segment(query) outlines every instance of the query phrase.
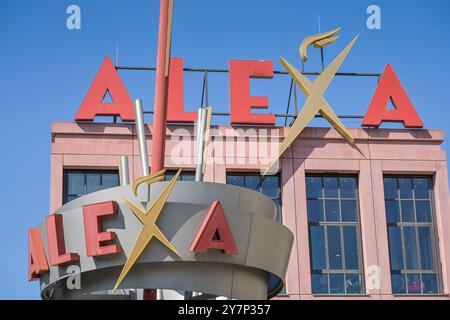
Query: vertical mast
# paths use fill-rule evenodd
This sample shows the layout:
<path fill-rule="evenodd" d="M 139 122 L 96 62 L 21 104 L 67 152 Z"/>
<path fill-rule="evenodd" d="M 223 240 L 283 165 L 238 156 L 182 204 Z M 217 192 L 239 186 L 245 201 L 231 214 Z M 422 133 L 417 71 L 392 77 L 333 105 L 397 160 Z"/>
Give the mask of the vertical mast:
<path fill-rule="evenodd" d="M 159 20 L 158 43 L 155 94 L 152 143 L 151 166 L 151 173 L 161 171 L 164 167 L 165 135 L 167 111 L 168 81 L 170 57 L 172 20 L 173 0 L 160 0 L 160 13 Z"/>

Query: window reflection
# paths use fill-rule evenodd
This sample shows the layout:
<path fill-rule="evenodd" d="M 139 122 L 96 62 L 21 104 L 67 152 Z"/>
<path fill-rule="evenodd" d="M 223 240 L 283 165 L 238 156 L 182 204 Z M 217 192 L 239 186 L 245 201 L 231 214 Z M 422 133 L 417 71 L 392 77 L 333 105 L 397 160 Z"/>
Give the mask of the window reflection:
<path fill-rule="evenodd" d="M 345 293 L 344 286 L 344 274 L 331 274 L 329 275 L 330 287 L 330 293 L 333 294 L 343 294 Z"/>
<path fill-rule="evenodd" d="M 312 292 L 318 294 L 325 294 L 329 293 L 328 280 L 328 275 L 326 274 L 312 274 L 311 278 L 312 284 Z"/>
<path fill-rule="evenodd" d="M 360 294 L 362 293 L 362 289 L 361 280 L 362 275 L 358 274 L 347 274 L 345 275 L 346 281 L 346 290 L 348 294 Z"/>
<path fill-rule="evenodd" d="M 325 250 L 326 250 L 325 240 L 324 227 L 322 226 L 310 226 L 310 244 L 313 249 L 311 254 L 312 264 L 312 268 L 315 270 L 319 270 L 326 269 L 326 254 Z"/>
<path fill-rule="evenodd" d="M 363 290 L 359 227 L 359 217 L 357 195 L 357 178 L 353 176 L 308 175 L 306 179 L 307 209 L 308 218 L 311 265 L 311 281 L 313 294 L 361 294 Z"/>
<path fill-rule="evenodd" d="M 392 290 L 393 294 L 434 294 L 439 293 L 439 280 L 437 267 L 436 240 L 434 234 L 434 224 L 432 216 L 431 197 L 431 179 L 427 177 L 406 177 L 384 177 L 384 185 L 385 203 L 388 232 Z"/>
<path fill-rule="evenodd" d="M 109 188 L 119 186 L 119 179 L 118 172 L 114 171 L 105 171 L 83 170 L 65 170 L 63 174 L 63 203 L 66 203 L 84 195 Z"/>
<path fill-rule="evenodd" d="M 342 259 L 341 244 L 341 240 L 340 227 L 334 226 L 330 226 L 327 228 L 328 242 L 328 253 L 329 259 L 330 269 L 342 269 Z"/>
<path fill-rule="evenodd" d="M 179 176 L 177 180 L 178 181 L 194 181 L 195 179 L 195 172 L 191 171 L 182 171 Z M 169 181 L 174 177 L 177 172 L 177 170 L 167 170 L 165 174 L 165 178 L 164 179 L 165 181 Z"/>
<path fill-rule="evenodd" d="M 401 227 L 389 226 L 388 230 L 389 250 L 390 254 L 391 270 L 397 271 L 398 270 L 402 270 L 404 267 L 403 260 L 403 256 L 401 236 Z"/>

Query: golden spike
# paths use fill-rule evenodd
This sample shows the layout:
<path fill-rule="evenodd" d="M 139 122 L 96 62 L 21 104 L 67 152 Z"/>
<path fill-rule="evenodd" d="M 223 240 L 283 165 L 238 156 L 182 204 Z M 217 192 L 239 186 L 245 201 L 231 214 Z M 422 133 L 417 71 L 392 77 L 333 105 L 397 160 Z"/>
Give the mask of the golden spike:
<path fill-rule="evenodd" d="M 131 209 L 138 219 L 144 224 L 145 222 L 145 218 L 146 214 L 141 211 L 137 206 L 130 202 L 127 198 L 123 197 L 123 198 L 126 203 Z"/>
<path fill-rule="evenodd" d="M 129 206 L 135 214 L 144 225 L 139 234 L 135 242 L 131 252 L 123 268 L 113 289 L 114 293 L 127 274 L 131 269 L 153 237 L 155 237 L 169 249 L 177 255 L 179 256 L 179 254 L 175 248 L 167 239 L 156 225 L 156 221 L 161 213 L 168 198 L 182 170 L 180 168 L 146 213 L 134 205 Z M 126 204 L 130 205 L 127 200 L 126 199 Z"/>
<path fill-rule="evenodd" d="M 283 58 L 280 58 L 280 62 L 296 83 L 307 97 L 306 102 L 297 116 L 292 126 L 280 146 L 277 153 L 270 162 L 269 166 L 265 171 L 263 176 L 267 174 L 278 160 L 297 138 L 306 127 L 314 118 L 316 114 L 320 112 L 325 119 L 351 144 L 354 144 L 354 139 L 337 116 L 323 96 L 326 89 L 333 78 L 359 36 L 358 34 L 322 73 L 321 75 L 312 82 L 293 66 Z"/>

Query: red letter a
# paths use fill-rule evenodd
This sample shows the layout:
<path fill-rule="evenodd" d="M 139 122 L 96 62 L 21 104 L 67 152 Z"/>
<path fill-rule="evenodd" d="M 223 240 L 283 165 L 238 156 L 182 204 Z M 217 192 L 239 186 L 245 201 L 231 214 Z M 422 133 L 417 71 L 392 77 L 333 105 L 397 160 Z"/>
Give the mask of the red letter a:
<path fill-rule="evenodd" d="M 238 254 L 238 250 L 230 229 L 223 209 L 219 201 L 214 201 L 209 210 L 206 217 L 201 226 L 191 246 L 190 250 L 193 252 L 199 252 L 203 253 L 210 249 L 220 249 L 226 254 Z"/>
<path fill-rule="evenodd" d="M 122 121 L 134 121 L 134 116 L 133 105 L 124 85 L 121 80 L 110 58 L 106 56 L 98 72 L 75 117 L 75 121 L 93 121 L 96 115 L 103 116 L 120 116 Z M 105 95 L 109 92 L 112 102 L 107 104 L 103 102 Z"/>
<path fill-rule="evenodd" d="M 362 126 L 373 126 L 378 127 L 383 121 L 394 122 L 403 122 L 403 125 L 407 128 L 422 128 L 423 124 L 413 105 L 410 100 L 397 77 L 391 66 L 388 63 L 385 68 L 368 109 L 362 123 Z M 385 108 L 390 98 L 396 110 L 389 110 Z"/>

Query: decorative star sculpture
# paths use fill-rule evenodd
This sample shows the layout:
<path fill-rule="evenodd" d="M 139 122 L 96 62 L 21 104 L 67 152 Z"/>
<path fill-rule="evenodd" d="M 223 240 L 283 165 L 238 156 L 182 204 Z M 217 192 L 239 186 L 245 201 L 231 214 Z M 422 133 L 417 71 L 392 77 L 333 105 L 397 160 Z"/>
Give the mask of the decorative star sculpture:
<path fill-rule="evenodd" d="M 320 113 L 349 143 L 354 144 L 354 139 L 327 102 L 323 95 L 328 86 L 359 36 L 358 34 L 322 73 L 312 82 L 281 56 L 280 62 L 305 95 L 307 99 L 302 109 L 298 114 L 292 126 L 280 146 L 277 153 L 271 161 L 263 176 L 267 174 L 272 168 L 276 162 L 291 145 L 305 128 L 314 118 L 317 113 Z M 306 60 L 306 47 L 317 42 L 321 45 L 330 44 L 338 38 L 334 35 L 339 29 L 339 28 L 324 34 L 320 38 L 320 34 L 307 41 L 307 37 L 300 48 L 301 57 Z"/>
<path fill-rule="evenodd" d="M 132 250 L 125 264 L 113 289 L 113 293 L 117 289 L 122 281 L 133 266 L 149 243 L 153 238 L 157 239 L 178 256 L 180 256 L 176 249 L 163 234 L 156 224 L 156 221 L 161 213 L 166 202 L 174 186 L 177 179 L 181 172 L 180 168 L 148 210 L 142 210 L 126 198 L 123 199 L 131 209 L 138 219 L 142 222 L 143 226 L 136 240 Z M 145 183 L 150 184 L 157 181 L 162 181 L 164 178 L 165 168 L 157 173 L 144 177 L 139 178 L 134 181 L 132 185 L 132 190 L 135 195 L 137 195 L 137 189 L 140 184 Z"/>

